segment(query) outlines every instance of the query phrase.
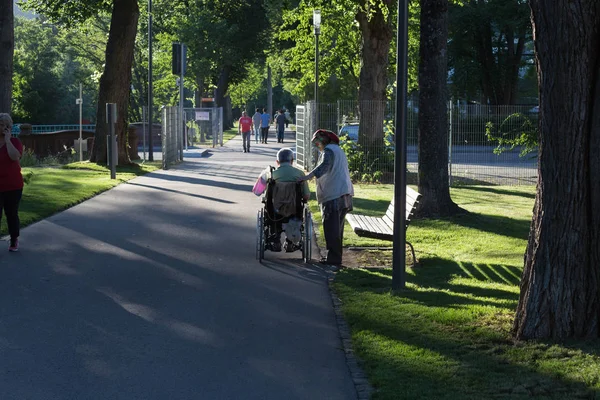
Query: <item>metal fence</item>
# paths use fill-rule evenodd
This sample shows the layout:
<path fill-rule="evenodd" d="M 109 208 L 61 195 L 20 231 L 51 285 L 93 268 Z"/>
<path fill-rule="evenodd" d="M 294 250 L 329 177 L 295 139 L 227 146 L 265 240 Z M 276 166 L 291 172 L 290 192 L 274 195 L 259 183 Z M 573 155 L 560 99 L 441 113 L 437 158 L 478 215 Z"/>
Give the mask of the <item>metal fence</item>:
<path fill-rule="evenodd" d="M 451 185 L 472 183 L 513 185 L 534 184 L 537 178 L 537 154 L 535 149 L 525 155 L 521 146 L 495 153 L 498 144 L 489 138 L 514 138 L 524 134 L 537 138 L 537 108 L 530 106 L 500 106 L 466 105 L 448 103 L 448 145 L 449 157 L 448 168 Z M 318 128 L 328 129 L 338 133 L 343 138 L 342 145 L 347 154 L 353 179 L 362 181 L 393 182 L 394 155 L 395 106 L 393 102 L 376 102 L 338 101 L 337 103 L 316 105 L 312 101 L 296 109 L 297 129 L 297 157 L 299 165 L 307 170 L 315 166 L 314 147 L 310 146 L 310 134 Z M 418 171 L 418 109 L 410 106 L 407 112 L 407 170 L 416 175 Z"/>
<path fill-rule="evenodd" d="M 212 144 L 213 148 L 218 145 L 223 146 L 223 111 L 222 107 L 217 108 L 184 108 L 186 136 L 186 146 L 190 145 L 192 146 L 197 145 Z"/>
<path fill-rule="evenodd" d="M 162 165 L 165 170 L 171 166 L 183 160 L 183 138 L 182 129 L 183 125 L 179 107 L 175 106 L 166 106 L 162 108 L 162 131 L 161 135 L 162 153 Z"/>

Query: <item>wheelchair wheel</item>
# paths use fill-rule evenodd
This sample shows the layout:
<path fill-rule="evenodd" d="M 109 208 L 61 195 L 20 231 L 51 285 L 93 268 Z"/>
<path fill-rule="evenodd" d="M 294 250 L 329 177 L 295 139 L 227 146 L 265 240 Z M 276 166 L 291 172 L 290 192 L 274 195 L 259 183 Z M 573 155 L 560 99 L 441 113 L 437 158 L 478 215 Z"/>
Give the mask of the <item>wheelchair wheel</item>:
<path fill-rule="evenodd" d="M 256 251 L 256 258 L 260 263 L 264 258 L 265 245 L 264 226 L 264 209 L 262 209 L 257 212 L 257 228 Z"/>
<path fill-rule="evenodd" d="M 304 211 L 304 227 L 303 234 L 302 251 L 303 259 L 305 263 L 310 263 L 312 256 L 312 239 L 313 233 L 312 216 L 310 211 L 307 206 Z"/>

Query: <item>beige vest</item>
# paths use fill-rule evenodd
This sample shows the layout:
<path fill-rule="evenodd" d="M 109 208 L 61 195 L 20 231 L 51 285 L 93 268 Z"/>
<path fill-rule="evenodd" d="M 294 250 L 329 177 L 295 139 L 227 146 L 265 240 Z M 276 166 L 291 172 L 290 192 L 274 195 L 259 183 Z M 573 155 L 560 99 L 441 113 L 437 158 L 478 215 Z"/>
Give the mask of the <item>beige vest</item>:
<path fill-rule="evenodd" d="M 338 145 L 330 144 L 325 147 L 334 153 L 334 162 L 330 171 L 318 178 L 316 184 L 316 192 L 317 200 L 319 204 L 335 199 L 347 194 L 354 195 L 353 186 L 349 174 L 347 157 L 344 151 Z"/>

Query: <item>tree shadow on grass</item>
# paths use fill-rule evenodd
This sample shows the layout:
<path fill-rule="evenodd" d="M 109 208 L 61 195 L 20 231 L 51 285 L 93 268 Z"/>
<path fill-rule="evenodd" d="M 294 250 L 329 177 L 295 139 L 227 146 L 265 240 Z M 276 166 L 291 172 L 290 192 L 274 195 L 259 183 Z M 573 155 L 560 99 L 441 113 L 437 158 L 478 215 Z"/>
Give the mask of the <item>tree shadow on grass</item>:
<path fill-rule="evenodd" d="M 501 286 L 487 287 L 478 286 L 478 282 L 486 282 L 516 287 L 519 283 L 520 269 L 512 266 L 504 265 L 487 265 L 468 263 L 458 263 L 452 260 L 437 258 L 429 258 L 421 261 L 419 267 L 411 269 L 411 273 L 406 275 L 407 283 L 416 285 L 417 288 L 433 290 L 413 290 L 409 288 L 396 294 L 430 306 L 441 307 L 453 307 L 472 304 L 485 305 L 514 309 L 517 303 L 519 294 Z M 391 289 L 392 269 L 384 268 L 380 269 L 369 269 L 370 272 L 377 272 L 369 277 L 368 284 L 356 286 L 354 290 L 361 291 L 386 292 Z M 460 277 L 473 280 L 473 285 L 452 282 L 453 277 Z"/>
<path fill-rule="evenodd" d="M 353 300 L 345 300 L 345 316 L 353 331 L 361 333 L 353 337 L 358 355 L 367 360 L 365 369 L 373 386 L 389 390 L 378 394 L 380 398 L 463 399 L 498 398 L 512 399 L 525 398 L 594 398 L 594 391 L 578 380 L 557 376 L 553 372 L 544 373 L 539 370 L 534 359 L 528 363 L 530 349 L 523 349 L 525 360 L 518 363 L 512 360 L 515 345 L 506 332 L 506 318 L 510 318 L 510 313 L 486 313 L 486 317 L 474 317 L 470 310 L 460 311 L 466 305 L 488 305 L 513 311 L 518 299 L 518 293 L 479 287 L 457 286 L 449 282 L 453 276 L 461 276 L 479 281 L 473 274 L 472 266 L 466 266 L 467 272 L 451 260 L 431 259 L 431 269 L 419 268 L 416 275 L 407 275 L 407 282 L 421 286 L 420 290 L 410 288 L 394 293 L 402 302 L 391 301 L 389 295 L 392 271 L 388 269 L 346 270 L 339 280 L 340 284 L 350 288 L 349 296 L 361 298 L 358 303 L 352 304 Z M 364 298 L 360 293 L 382 294 L 380 300 L 370 299 L 375 308 L 365 310 Z M 549 353 L 541 344 L 538 351 L 547 358 L 554 358 L 558 361 L 565 355 L 559 351 Z M 505 300 L 503 303 L 456 295 L 460 293 Z M 402 396 L 398 391 L 397 377 L 402 377 Z M 504 318 L 504 323 L 497 324 L 496 318 Z M 539 344 L 524 344 L 532 349 Z M 517 272 L 518 268 L 510 267 L 508 271 Z M 431 291 L 427 288 L 443 289 Z"/>
<path fill-rule="evenodd" d="M 534 365 L 513 362 L 507 356 L 513 344 L 487 341 L 474 342 L 470 337 L 443 330 L 438 324 L 425 318 L 418 318 L 418 327 L 415 322 L 381 319 L 371 313 L 357 313 L 353 316 L 351 311 L 347 318 L 352 328 L 362 331 L 361 338 L 368 329 L 370 343 L 364 343 L 358 338 L 357 352 L 360 358 L 367 359 L 365 367 L 369 380 L 376 388 L 381 387 L 387 390 L 380 393 L 378 398 L 463 399 L 502 398 L 508 399 L 551 398 L 561 399 L 578 398 L 594 398 L 594 392 L 581 382 L 566 378 L 559 379 L 551 374 L 537 371 Z M 388 340 L 394 342 L 398 348 L 391 352 L 378 351 L 376 341 L 389 350 Z M 398 385 L 395 381 L 402 377 L 402 394 L 396 392 Z"/>
<path fill-rule="evenodd" d="M 527 198 L 531 199 L 535 199 L 535 193 L 531 193 L 521 192 L 503 189 L 487 186 L 472 186 L 464 187 L 463 189 L 476 191 L 487 192 L 504 195 L 518 196 Z"/>
<path fill-rule="evenodd" d="M 467 211 L 452 217 L 439 219 L 448 221 L 454 224 L 507 237 L 511 237 L 519 239 L 527 239 L 530 227 L 530 220 L 517 219 L 503 216 L 482 214 L 470 212 Z M 426 223 L 425 220 L 419 224 Z"/>

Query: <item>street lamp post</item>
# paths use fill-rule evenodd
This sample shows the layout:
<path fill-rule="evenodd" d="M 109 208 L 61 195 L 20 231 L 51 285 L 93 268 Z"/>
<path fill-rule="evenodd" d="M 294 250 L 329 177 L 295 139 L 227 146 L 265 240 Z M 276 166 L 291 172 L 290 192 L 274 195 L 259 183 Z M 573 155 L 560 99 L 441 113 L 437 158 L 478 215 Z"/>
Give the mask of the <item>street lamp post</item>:
<path fill-rule="evenodd" d="M 396 113 L 395 130 L 395 158 L 394 181 L 394 194 L 396 207 L 394 213 L 392 277 L 392 290 L 405 289 L 406 279 L 406 243 L 405 229 L 406 223 L 406 174 L 407 122 L 407 74 L 408 66 L 407 62 L 408 36 L 408 0 L 398 0 L 397 37 Z"/>
<path fill-rule="evenodd" d="M 319 124 L 319 101 L 318 97 L 319 73 L 319 38 L 321 22 L 321 14 L 320 10 L 315 9 L 313 12 L 313 20 L 315 40 L 315 84 L 314 89 L 315 111 L 315 128 L 318 128 Z"/>
<path fill-rule="evenodd" d="M 148 119 L 148 129 L 149 133 L 148 142 L 148 161 L 154 161 L 153 152 L 153 128 L 152 119 L 153 101 L 152 60 L 153 56 L 152 47 L 152 0 L 148 0 L 148 113 L 147 111 Z"/>

